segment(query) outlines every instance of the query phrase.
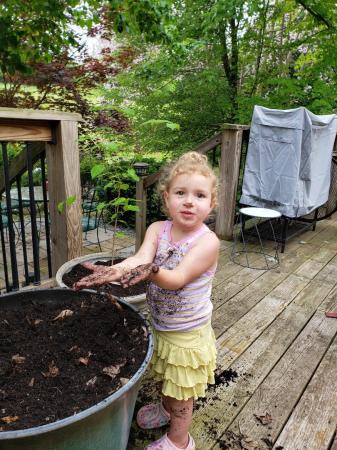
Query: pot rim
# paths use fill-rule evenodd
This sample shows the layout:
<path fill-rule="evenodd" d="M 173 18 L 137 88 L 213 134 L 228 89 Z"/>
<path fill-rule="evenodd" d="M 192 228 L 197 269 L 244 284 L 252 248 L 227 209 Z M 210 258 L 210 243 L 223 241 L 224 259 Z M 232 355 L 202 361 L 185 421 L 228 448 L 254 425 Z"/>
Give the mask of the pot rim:
<path fill-rule="evenodd" d="M 120 299 L 118 300 L 124 306 L 133 310 L 142 318 L 148 333 L 148 348 L 144 359 L 141 365 L 137 371 L 124 386 L 98 403 L 78 413 L 51 423 L 21 430 L 5 431 L 0 431 L 0 441 L 35 436 L 60 429 L 84 419 L 87 417 L 104 409 L 121 397 L 135 385 L 143 374 L 148 366 L 152 356 L 154 344 L 152 331 L 149 322 L 142 313 L 138 311 L 135 307 L 124 300 Z M 1 297 L 4 299 L 12 296 L 23 295 L 28 291 L 19 291 L 5 294 Z M 36 289 L 30 289 L 29 292 L 36 291 L 49 291 L 52 289 Z M 52 288 L 53 292 L 58 291 L 65 291 L 65 288 Z M 82 292 L 88 292 L 92 293 L 92 291 L 83 289 Z"/>

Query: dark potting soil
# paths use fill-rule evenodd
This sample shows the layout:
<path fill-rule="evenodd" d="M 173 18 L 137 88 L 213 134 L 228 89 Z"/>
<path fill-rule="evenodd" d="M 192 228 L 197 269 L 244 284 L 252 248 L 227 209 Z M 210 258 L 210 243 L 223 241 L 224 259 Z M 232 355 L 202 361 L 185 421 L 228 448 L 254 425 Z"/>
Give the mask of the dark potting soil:
<path fill-rule="evenodd" d="M 124 385 L 140 367 L 145 358 L 148 342 L 144 325 L 140 317 L 128 308 L 119 308 L 106 297 L 86 292 L 82 292 L 79 298 L 63 299 L 56 304 L 51 302 L 41 303 L 31 300 L 19 306 L 1 309 L 0 324 L 0 431 L 8 431 L 28 428 L 46 424 L 75 414 L 103 400 Z"/>
<path fill-rule="evenodd" d="M 238 377 L 238 373 L 234 370 L 230 368 L 223 371 L 219 373 L 216 372 L 215 375 L 215 386 L 217 386 L 221 384 L 225 384 L 228 387 L 230 382 L 234 382 L 237 377 Z"/>
<path fill-rule="evenodd" d="M 146 292 L 147 282 L 144 281 L 132 286 L 125 288 L 118 284 L 111 284 L 105 285 L 99 288 L 100 292 L 109 293 L 117 297 L 125 297 L 143 294 Z M 82 264 L 77 264 L 67 273 L 63 275 L 62 281 L 69 287 L 72 288 L 75 282 L 79 281 L 86 276 L 94 272 L 89 269 L 85 268 Z M 111 265 L 111 261 L 99 261 L 94 264 L 101 265 Z M 115 260 L 115 264 L 122 261 L 123 260 Z"/>

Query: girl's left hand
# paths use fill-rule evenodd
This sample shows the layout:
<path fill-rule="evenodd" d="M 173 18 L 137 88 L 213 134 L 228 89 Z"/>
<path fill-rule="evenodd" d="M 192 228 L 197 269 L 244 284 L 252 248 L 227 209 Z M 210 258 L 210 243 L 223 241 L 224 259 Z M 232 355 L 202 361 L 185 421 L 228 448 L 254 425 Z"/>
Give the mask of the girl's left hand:
<path fill-rule="evenodd" d="M 126 273 L 121 277 L 120 281 L 121 285 L 125 288 L 136 284 L 144 280 L 148 279 L 148 278 L 151 274 L 156 273 L 159 271 L 159 267 L 155 264 L 153 263 L 150 263 L 146 264 L 140 265 Z"/>

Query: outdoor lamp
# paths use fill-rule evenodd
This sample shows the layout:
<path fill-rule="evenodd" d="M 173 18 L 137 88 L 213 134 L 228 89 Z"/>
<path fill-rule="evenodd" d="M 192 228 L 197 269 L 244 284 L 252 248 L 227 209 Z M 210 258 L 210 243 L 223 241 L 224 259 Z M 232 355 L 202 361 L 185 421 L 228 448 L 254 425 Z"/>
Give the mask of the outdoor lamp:
<path fill-rule="evenodd" d="M 137 175 L 141 177 L 147 175 L 149 164 L 147 163 L 141 162 L 137 162 L 133 164 L 133 168 L 134 168 Z"/>

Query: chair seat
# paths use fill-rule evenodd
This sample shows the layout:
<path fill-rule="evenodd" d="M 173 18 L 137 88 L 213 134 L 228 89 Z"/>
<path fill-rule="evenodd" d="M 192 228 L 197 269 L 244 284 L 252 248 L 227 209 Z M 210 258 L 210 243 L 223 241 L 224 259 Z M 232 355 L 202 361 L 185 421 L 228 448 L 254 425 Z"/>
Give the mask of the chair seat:
<path fill-rule="evenodd" d="M 6 228 L 8 225 L 8 218 L 7 216 L 2 214 L 1 216 L 2 218 L 2 224 L 3 228 Z"/>
<path fill-rule="evenodd" d="M 83 216 L 82 219 L 82 231 L 85 232 L 96 229 L 98 226 L 98 219 L 95 217 Z"/>
<path fill-rule="evenodd" d="M 19 200 L 15 199 L 11 199 L 11 208 L 14 212 L 14 210 L 19 210 Z M 22 200 L 22 207 L 25 208 L 30 207 L 30 201 L 28 200 Z M 7 205 L 6 201 L 2 201 L 1 204 L 1 210 L 4 212 L 8 211 L 7 210 Z"/>
<path fill-rule="evenodd" d="M 98 205 L 98 202 L 94 202 L 87 200 L 86 200 L 82 202 L 82 209 L 84 212 L 95 211 Z"/>

